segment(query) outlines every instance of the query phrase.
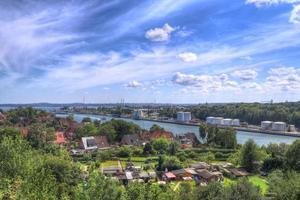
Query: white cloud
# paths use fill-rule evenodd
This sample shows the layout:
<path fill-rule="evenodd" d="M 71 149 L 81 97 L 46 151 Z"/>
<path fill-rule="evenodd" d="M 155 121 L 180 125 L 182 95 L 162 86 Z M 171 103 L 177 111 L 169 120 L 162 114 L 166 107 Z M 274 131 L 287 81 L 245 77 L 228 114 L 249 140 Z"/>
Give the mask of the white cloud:
<path fill-rule="evenodd" d="M 170 38 L 172 32 L 175 31 L 175 28 L 171 27 L 170 25 L 166 23 L 163 27 L 159 28 L 156 28 L 148 30 L 145 34 L 145 37 L 150 40 L 153 41 L 157 42 L 168 41 Z"/>
<path fill-rule="evenodd" d="M 247 0 L 246 3 L 249 4 L 254 4 L 259 7 L 260 6 L 267 5 L 271 5 L 283 3 L 287 3 L 291 4 L 298 3 L 300 2 L 300 0 Z"/>
<path fill-rule="evenodd" d="M 300 23 L 300 3 L 299 5 L 295 5 L 291 13 L 289 20 L 291 23 L 298 24 Z"/>
<path fill-rule="evenodd" d="M 184 62 L 193 62 L 197 61 L 198 57 L 197 58 L 197 54 L 190 52 L 185 52 L 178 55 L 178 57 Z"/>
<path fill-rule="evenodd" d="M 227 81 L 229 78 L 227 74 L 222 74 L 218 77 L 220 77 L 220 80 L 225 81 Z"/>
<path fill-rule="evenodd" d="M 245 69 L 247 70 L 239 70 L 234 72 L 233 75 L 234 76 L 240 78 L 242 80 L 246 81 L 248 80 L 252 80 L 256 78 L 258 74 L 257 73 L 255 70 L 249 69 Z"/>
<path fill-rule="evenodd" d="M 131 81 L 125 85 L 126 87 L 131 88 L 139 88 L 143 86 L 143 84 L 137 81 Z"/>
<path fill-rule="evenodd" d="M 296 91 L 300 92 L 300 72 L 299 70 L 292 67 L 282 67 L 278 68 L 274 68 L 270 69 L 269 74 L 271 75 L 266 78 L 265 87 L 277 90 L 286 91 Z"/>
<path fill-rule="evenodd" d="M 247 0 L 246 3 L 249 4 L 254 4 L 258 7 L 260 7 L 265 5 L 269 5 L 286 4 L 290 4 L 294 5 L 293 9 L 290 14 L 289 21 L 291 23 L 297 24 L 300 23 L 300 0 Z"/>
<path fill-rule="evenodd" d="M 240 87 L 244 89 L 249 89 L 262 90 L 262 86 L 259 84 L 255 82 L 247 82 L 240 85 Z"/>
<path fill-rule="evenodd" d="M 278 67 L 276 68 L 271 68 L 268 73 L 272 75 L 280 76 L 293 74 L 298 72 L 297 71 L 294 67 Z"/>

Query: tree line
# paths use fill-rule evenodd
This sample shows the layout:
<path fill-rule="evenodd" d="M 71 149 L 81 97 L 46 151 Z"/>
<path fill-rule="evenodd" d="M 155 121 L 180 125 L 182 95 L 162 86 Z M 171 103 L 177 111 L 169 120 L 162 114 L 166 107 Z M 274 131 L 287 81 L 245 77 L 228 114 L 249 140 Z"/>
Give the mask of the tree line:
<path fill-rule="evenodd" d="M 283 121 L 289 124 L 293 124 L 300 128 L 300 102 L 288 102 L 284 103 L 265 104 L 257 103 L 238 103 L 230 104 L 212 105 L 206 104 L 208 105 L 202 105 L 189 107 L 188 110 L 191 111 L 194 117 L 199 119 L 204 120 L 209 116 L 219 116 L 227 118 L 236 118 L 249 123 L 249 124 L 260 125 L 261 121 L 267 120 L 274 121 Z"/>

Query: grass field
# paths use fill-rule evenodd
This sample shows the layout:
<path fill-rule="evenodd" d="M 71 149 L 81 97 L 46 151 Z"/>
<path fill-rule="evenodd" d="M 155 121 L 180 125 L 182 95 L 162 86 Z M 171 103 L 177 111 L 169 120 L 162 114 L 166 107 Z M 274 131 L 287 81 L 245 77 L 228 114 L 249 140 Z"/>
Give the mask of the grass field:
<path fill-rule="evenodd" d="M 101 163 L 101 167 L 117 166 L 118 166 L 118 161 L 116 160 L 108 160 L 110 161 L 106 161 Z"/>
<path fill-rule="evenodd" d="M 268 190 L 268 186 L 269 188 L 267 181 L 264 179 L 258 176 L 252 176 L 248 177 L 249 181 L 254 185 L 259 187 L 261 190 L 262 194 L 265 194 Z M 237 182 L 238 181 L 234 179 L 230 179 L 225 177 L 224 180 L 224 186 L 227 187 Z"/>
<path fill-rule="evenodd" d="M 251 176 L 250 178 L 249 176 L 249 181 L 254 185 L 260 187 L 260 188 L 262 192 L 262 194 L 265 194 L 268 190 L 269 186 L 267 181 L 264 179 L 258 176 Z"/>

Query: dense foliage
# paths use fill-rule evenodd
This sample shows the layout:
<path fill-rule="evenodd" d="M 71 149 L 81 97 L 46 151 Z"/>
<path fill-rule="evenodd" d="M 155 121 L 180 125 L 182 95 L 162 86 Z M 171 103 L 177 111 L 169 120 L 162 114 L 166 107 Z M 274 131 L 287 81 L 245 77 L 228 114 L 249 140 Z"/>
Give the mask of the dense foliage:
<path fill-rule="evenodd" d="M 298 127 L 300 127 L 300 102 L 288 102 L 284 103 L 269 104 L 253 103 L 237 103 L 233 104 L 211 105 L 201 105 L 192 107 L 187 110 L 191 111 L 194 117 L 204 120 L 209 116 L 219 116 L 229 118 L 237 118 L 241 120 L 241 121 L 245 121 L 251 124 L 260 125 L 261 121 L 267 120 L 274 121 L 282 121 L 286 122 L 290 124 L 294 124 Z"/>
<path fill-rule="evenodd" d="M 203 143 L 214 145 L 221 146 L 219 147 L 232 149 L 236 148 L 237 144 L 236 134 L 236 130 L 235 130 L 231 128 L 219 128 L 216 126 L 212 126 L 204 124 L 202 124 L 199 126 L 199 130 L 200 138 L 205 142 Z"/>

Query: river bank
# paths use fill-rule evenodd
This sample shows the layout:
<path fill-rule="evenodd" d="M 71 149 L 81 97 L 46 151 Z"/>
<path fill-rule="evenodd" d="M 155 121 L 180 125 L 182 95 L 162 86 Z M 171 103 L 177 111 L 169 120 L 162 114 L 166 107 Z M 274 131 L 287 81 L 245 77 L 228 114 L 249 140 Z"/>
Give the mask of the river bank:
<path fill-rule="evenodd" d="M 162 127 L 167 131 L 169 131 L 176 135 L 181 135 L 189 132 L 193 133 L 197 136 L 199 136 L 199 130 L 198 125 L 186 125 L 170 123 L 154 121 L 144 120 L 136 120 L 129 118 L 118 118 L 107 115 L 103 115 L 81 114 L 74 114 L 73 112 L 75 121 L 81 122 L 83 118 L 88 117 L 94 120 L 96 119 L 101 120 L 103 123 L 112 119 L 121 119 L 126 121 L 135 123 L 144 129 L 149 130 L 154 123 Z M 253 132 L 241 130 L 237 130 L 237 142 L 240 144 L 244 144 L 248 139 L 252 139 L 260 146 L 269 144 L 270 143 L 285 143 L 290 144 L 294 142 L 298 137 L 294 137 L 285 135 L 272 135 L 260 132 Z M 66 117 L 72 113 L 65 114 L 61 113 L 55 115 L 58 117 Z"/>
<path fill-rule="evenodd" d="M 260 133 L 264 134 L 273 135 L 288 136 L 293 137 L 300 138 L 300 133 L 298 132 L 285 132 L 266 130 L 262 130 L 258 128 L 242 127 L 231 127 L 238 131 L 241 131 L 255 133 Z M 130 117 L 125 116 L 115 117 L 111 115 L 106 115 L 102 114 L 104 115 L 99 115 L 97 116 L 109 117 L 118 119 L 124 119 L 135 120 L 139 121 L 139 120 L 152 122 L 157 123 L 166 123 L 180 125 L 190 126 L 195 127 L 199 127 L 200 123 L 199 123 L 179 122 L 174 120 L 162 120 L 144 119 L 133 119 Z M 82 114 L 84 115 L 85 113 L 67 113 L 69 114 Z M 218 127 L 225 128 L 226 128 L 226 126 L 220 126 Z M 68 114 L 66 113 L 61 113 L 55 113 L 58 114 Z M 85 114 L 87 115 L 92 115 L 94 114 Z"/>

